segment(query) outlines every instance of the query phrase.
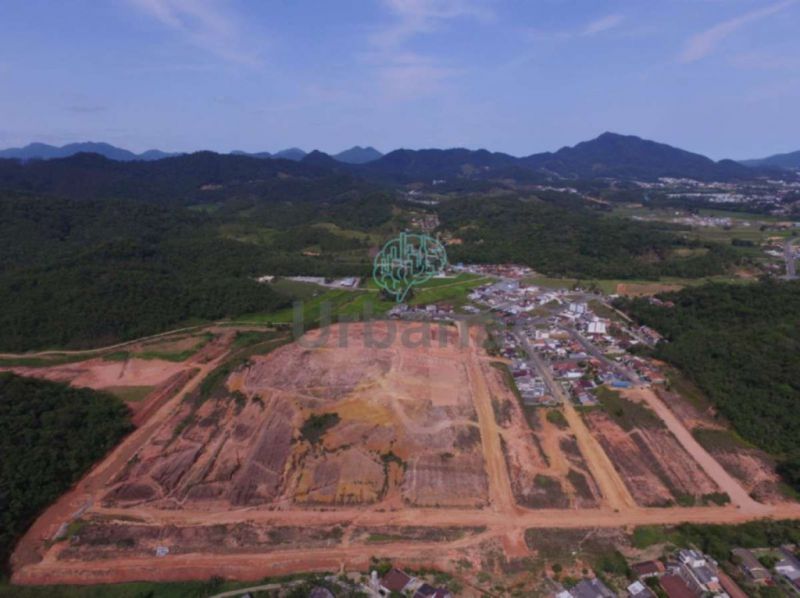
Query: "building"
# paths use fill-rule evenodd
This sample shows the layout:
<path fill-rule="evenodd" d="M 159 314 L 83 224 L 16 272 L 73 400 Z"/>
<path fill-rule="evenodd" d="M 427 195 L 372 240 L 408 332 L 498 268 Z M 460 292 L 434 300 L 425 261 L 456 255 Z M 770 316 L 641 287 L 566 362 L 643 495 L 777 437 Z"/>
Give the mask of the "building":
<path fill-rule="evenodd" d="M 632 598 L 656 598 L 656 594 L 640 581 L 637 581 L 629 585 L 626 589 Z"/>
<path fill-rule="evenodd" d="M 748 598 L 747 594 L 743 591 L 735 581 L 722 571 L 720 570 L 718 573 L 721 585 L 725 593 L 731 598 Z"/>
<path fill-rule="evenodd" d="M 412 578 L 402 571 L 396 568 L 392 568 L 380 581 L 380 593 L 386 596 L 394 592 L 402 592 L 412 583 Z"/>
<path fill-rule="evenodd" d="M 747 577 L 755 583 L 761 585 L 767 584 L 771 579 L 771 575 L 767 569 L 760 563 L 756 557 L 750 550 L 743 548 L 736 548 L 732 550 L 733 557 L 738 563 L 741 570 L 745 573 Z"/>
<path fill-rule="evenodd" d="M 702 595 L 693 591 L 680 576 L 673 574 L 665 574 L 660 579 L 660 584 L 668 598 L 698 598 Z"/>
<path fill-rule="evenodd" d="M 612 591 L 601 581 L 598 579 L 594 578 L 592 579 L 585 579 L 579 583 L 570 590 L 570 594 L 575 598 L 616 598 L 617 595 Z"/>
<path fill-rule="evenodd" d="M 587 310 L 587 303 L 580 303 L 574 302 L 569 304 L 569 312 L 573 314 L 579 315 L 584 314 Z"/>
<path fill-rule="evenodd" d="M 607 327 L 605 322 L 599 320 L 595 320 L 590 322 L 588 326 L 588 333 L 592 335 L 605 335 L 607 331 Z"/>
<path fill-rule="evenodd" d="M 436 593 L 436 588 L 424 582 L 416 591 L 412 598 L 430 598 Z"/>
<path fill-rule="evenodd" d="M 677 570 L 678 575 L 684 580 L 691 589 L 700 595 L 707 592 L 712 593 L 717 593 L 721 592 L 721 587 L 717 573 L 716 563 L 708 557 L 698 551 L 690 549 L 683 549 L 678 552 L 678 560 L 680 564 Z"/>
<path fill-rule="evenodd" d="M 650 560 L 634 564 L 630 567 L 639 579 L 645 579 L 658 576 L 665 572 L 665 567 L 661 561 Z"/>
<path fill-rule="evenodd" d="M 775 571 L 786 579 L 792 586 L 796 592 L 800 593 L 800 560 L 786 547 L 782 547 L 780 550 L 783 557 L 774 567 Z"/>
<path fill-rule="evenodd" d="M 416 591 L 413 596 L 413 598 L 452 598 L 452 594 L 445 588 L 436 588 L 424 582 Z"/>

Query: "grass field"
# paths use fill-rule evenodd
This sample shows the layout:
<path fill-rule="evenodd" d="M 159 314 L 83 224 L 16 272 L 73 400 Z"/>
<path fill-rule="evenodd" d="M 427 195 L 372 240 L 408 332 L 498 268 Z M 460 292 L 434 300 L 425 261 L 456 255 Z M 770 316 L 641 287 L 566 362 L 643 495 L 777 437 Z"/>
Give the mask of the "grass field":
<path fill-rule="evenodd" d="M 105 361 L 125 361 L 129 359 L 162 360 L 176 362 L 183 362 L 198 352 L 209 342 L 214 338 L 213 334 L 207 332 L 191 336 L 195 343 L 180 350 L 175 350 L 176 343 L 189 339 L 185 337 L 169 337 L 156 341 L 144 344 L 141 351 L 117 350 L 100 355 Z M 85 356 L 81 360 L 90 358 Z"/>
<path fill-rule="evenodd" d="M 380 289 L 371 278 L 365 285 L 364 289 L 355 290 L 333 289 L 302 283 L 298 283 L 318 289 L 316 294 L 306 292 L 304 297 L 299 297 L 302 306 L 303 320 L 307 326 L 319 322 L 326 309 L 334 322 L 338 319 L 363 319 L 366 314 L 370 317 L 381 316 L 397 304 L 393 301 L 387 301 L 381 297 Z M 410 305 L 421 305 L 433 303 L 446 302 L 457 307 L 467 302 L 467 296 L 472 289 L 490 281 L 486 278 L 470 274 L 462 274 L 456 277 L 431 279 L 424 284 L 414 288 Z M 235 319 L 236 323 L 269 324 L 287 324 L 293 321 L 295 307 L 288 307 L 274 312 L 250 314 Z"/>
<path fill-rule="evenodd" d="M 46 357 L 28 357 L 6 358 L 0 358 L 0 366 L 5 367 L 49 367 L 71 363 L 79 362 L 88 359 L 101 356 L 101 353 L 95 353 L 83 354 L 85 353 L 71 355 L 67 354 L 60 355 L 58 354 Z"/>
<path fill-rule="evenodd" d="M 122 386 L 118 387 L 110 387 L 103 390 L 109 392 L 125 402 L 137 402 L 142 400 L 155 388 L 152 386 Z"/>
<path fill-rule="evenodd" d="M 307 300 L 317 295 L 325 292 L 327 288 L 315 284 L 296 281 L 286 278 L 279 278 L 272 282 L 269 286 L 278 292 L 300 300 Z"/>
<path fill-rule="evenodd" d="M 446 302 L 451 304 L 455 307 L 459 307 L 468 302 L 467 295 L 475 288 L 492 281 L 488 278 L 469 274 L 462 274 L 453 279 L 432 279 L 425 284 L 414 288 L 414 296 L 410 303 L 415 305 Z"/>
<path fill-rule="evenodd" d="M 302 306 L 303 321 L 308 325 L 319 322 L 322 316 L 329 314 L 334 321 L 338 318 L 357 318 L 364 316 L 366 303 L 370 304 L 373 316 L 384 313 L 392 307 L 393 303 L 380 300 L 377 294 L 364 291 L 329 290 L 298 303 Z M 294 307 L 288 307 L 274 312 L 246 315 L 236 319 L 238 323 L 273 324 L 288 324 L 293 322 L 294 314 Z"/>
<path fill-rule="evenodd" d="M 711 407 L 711 403 L 702 391 L 680 371 L 668 366 L 665 370 L 666 376 L 670 389 L 689 401 L 694 407 L 701 411 L 705 411 Z"/>
<path fill-rule="evenodd" d="M 585 279 L 561 278 L 544 277 L 538 276 L 524 279 L 522 283 L 553 289 L 571 289 L 578 285 L 582 288 L 596 288 L 608 295 L 615 294 L 619 284 L 634 285 L 652 285 L 657 284 L 683 286 L 695 286 L 714 282 L 746 284 L 752 280 L 729 275 L 718 275 L 701 278 L 687 278 L 663 277 L 658 280 L 626 279 L 601 279 L 595 280 Z"/>

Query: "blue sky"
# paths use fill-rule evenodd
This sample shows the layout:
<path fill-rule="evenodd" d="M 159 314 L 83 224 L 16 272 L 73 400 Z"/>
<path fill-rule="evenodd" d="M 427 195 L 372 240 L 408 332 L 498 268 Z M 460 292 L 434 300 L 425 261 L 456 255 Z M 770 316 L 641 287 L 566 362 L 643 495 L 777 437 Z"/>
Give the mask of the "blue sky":
<path fill-rule="evenodd" d="M 106 141 L 138 151 L 156 147 L 167 150 L 275 150 L 290 146 L 334 152 L 356 144 L 370 144 L 384 151 L 400 147 L 481 147 L 523 155 L 573 144 L 608 130 L 639 135 L 716 157 L 746 158 L 800 149 L 800 0 L 58 0 L 3 0 L 0 4 L 0 148 L 38 141 L 59 144 L 79 140 Z"/>

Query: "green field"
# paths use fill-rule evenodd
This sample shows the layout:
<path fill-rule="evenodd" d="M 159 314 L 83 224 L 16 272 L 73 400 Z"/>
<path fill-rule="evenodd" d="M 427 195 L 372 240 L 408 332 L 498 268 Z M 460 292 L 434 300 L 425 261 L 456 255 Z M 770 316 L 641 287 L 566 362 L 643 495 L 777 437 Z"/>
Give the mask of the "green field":
<path fill-rule="evenodd" d="M 103 390 L 109 392 L 125 402 L 137 402 L 143 400 L 154 388 L 154 386 L 122 386 L 118 387 L 110 387 Z"/>
<path fill-rule="evenodd" d="M 522 283 L 553 289 L 572 289 L 577 285 L 584 289 L 595 288 L 608 295 L 615 294 L 618 284 L 624 284 L 637 285 L 660 284 L 686 286 L 697 286 L 709 283 L 736 283 L 747 284 L 752 280 L 729 275 L 719 275 L 701 278 L 686 278 L 662 277 L 657 280 L 629 279 L 611 279 L 597 280 L 543 277 L 539 276 L 524 279 Z"/>
<path fill-rule="evenodd" d="M 377 284 L 370 278 L 363 289 L 355 290 L 333 289 L 301 283 L 319 290 L 316 295 L 307 292 L 301 300 L 304 321 L 307 327 L 319 322 L 325 308 L 328 308 L 333 322 L 340 318 L 355 320 L 363 319 L 367 313 L 370 317 L 381 316 L 395 306 L 396 302 L 382 299 Z M 421 305 L 444 302 L 449 303 L 457 307 L 466 303 L 469 292 L 476 287 L 491 281 L 487 278 L 470 274 L 461 274 L 455 277 L 431 279 L 424 284 L 414 288 L 410 305 Z M 293 321 L 295 307 L 288 307 L 274 312 L 250 314 L 237 318 L 235 323 L 268 324 L 287 324 Z"/>

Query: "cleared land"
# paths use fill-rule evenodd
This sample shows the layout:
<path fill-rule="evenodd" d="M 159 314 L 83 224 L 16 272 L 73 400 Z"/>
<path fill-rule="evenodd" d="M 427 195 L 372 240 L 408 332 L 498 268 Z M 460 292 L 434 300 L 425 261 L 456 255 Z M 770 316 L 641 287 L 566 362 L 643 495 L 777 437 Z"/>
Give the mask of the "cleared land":
<path fill-rule="evenodd" d="M 733 505 L 655 508 L 641 507 L 612 442 L 608 456 L 600 447 L 617 435 L 642 437 L 655 457 L 669 463 L 668 479 L 696 497 L 723 487 L 712 463 L 674 457 L 690 442 L 672 428 L 681 421 L 663 418 L 651 404 L 652 430 L 645 415 L 628 431 L 609 414 L 589 413 L 589 428 L 573 408 L 566 406 L 563 420 L 539 412 L 530 425 L 501 372 L 484 351 L 473 328 L 397 322 L 395 342 L 387 342 L 390 323 L 372 323 L 372 345 L 365 324 L 338 325 L 308 333 L 296 344 L 273 334 L 268 341 L 236 336 L 232 327 L 223 350 L 182 363 L 190 380 L 170 395 L 170 377 L 161 380 L 163 395 L 140 420 L 138 429 L 69 493 L 46 511 L 20 543 L 13 558 L 15 583 L 100 583 L 139 579 L 168 580 L 205 579 L 215 575 L 245 580 L 298 571 L 367 568 L 374 554 L 391 555 L 397 565 L 451 568 L 459 561 L 479 563 L 493 550 L 516 562 L 535 552 L 537 528 L 606 528 L 676 522 L 737 522 L 759 517 L 800 518 L 800 506 L 787 503 L 761 505 L 732 493 Z"/>

